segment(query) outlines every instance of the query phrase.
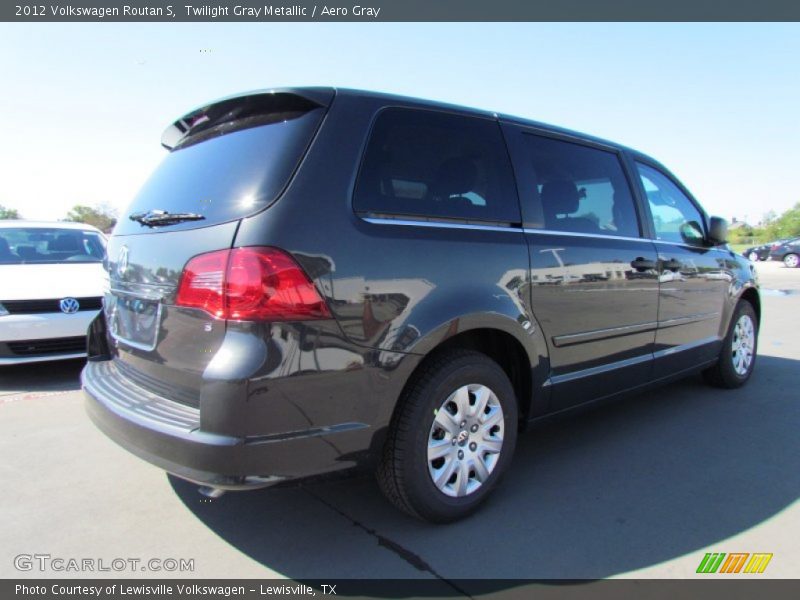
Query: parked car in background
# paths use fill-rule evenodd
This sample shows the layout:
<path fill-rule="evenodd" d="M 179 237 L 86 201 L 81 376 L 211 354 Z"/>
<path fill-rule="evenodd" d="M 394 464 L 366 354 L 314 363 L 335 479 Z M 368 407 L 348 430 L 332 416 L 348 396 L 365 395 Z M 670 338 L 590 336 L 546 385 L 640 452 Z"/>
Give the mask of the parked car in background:
<path fill-rule="evenodd" d="M 753 262 L 766 261 L 769 257 L 771 248 L 776 245 L 787 241 L 782 239 L 773 241 L 760 245 L 748 248 L 742 252 L 742 255 L 746 257 Z"/>
<path fill-rule="evenodd" d="M 793 268 L 800 266 L 800 238 L 795 238 L 774 244 L 770 249 L 770 259 L 782 261 L 786 267 Z"/>
<path fill-rule="evenodd" d="M 510 464 L 519 430 L 540 417 L 701 371 L 713 385 L 730 388 L 745 385 L 754 367 L 761 305 L 753 265 L 727 248 L 726 222 L 709 216 L 669 171 L 650 157 L 614 143 L 519 118 L 421 100 L 332 88 L 302 88 L 249 94 L 212 103 L 181 118 L 166 130 L 161 143 L 171 150 L 118 223 L 110 239 L 107 265 L 111 284 L 102 313 L 90 327 L 89 358 L 82 374 L 88 413 L 100 429 L 129 451 L 180 477 L 200 484 L 209 496 L 357 468 L 373 470 L 387 499 L 414 517 L 440 522 L 465 517 L 487 497 Z"/>
<path fill-rule="evenodd" d="M 18 220 L 0 220 L 0 366 L 4 365 L 82 357 L 86 355 L 86 334 L 88 326 L 98 313 L 102 305 L 104 278 L 102 263 L 105 253 L 106 238 L 99 230 L 86 224 L 63 222 L 38 222 Z"/>

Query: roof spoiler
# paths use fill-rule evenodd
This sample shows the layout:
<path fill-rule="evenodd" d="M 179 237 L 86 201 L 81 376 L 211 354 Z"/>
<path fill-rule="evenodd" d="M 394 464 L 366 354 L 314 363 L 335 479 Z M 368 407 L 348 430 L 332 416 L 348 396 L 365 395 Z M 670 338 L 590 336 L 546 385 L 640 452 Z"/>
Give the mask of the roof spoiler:
<path fill-rule="evenodd" d="M 175 121 L 163 131 L 161 138 L 161 145 L 170 150 L 229 132 L 298 117 L 315 108 L 327 108 L 335 95 L 335 88 L 286 88 L 284 89 L 262 90 L 224 98 L 190 112 Z"/>

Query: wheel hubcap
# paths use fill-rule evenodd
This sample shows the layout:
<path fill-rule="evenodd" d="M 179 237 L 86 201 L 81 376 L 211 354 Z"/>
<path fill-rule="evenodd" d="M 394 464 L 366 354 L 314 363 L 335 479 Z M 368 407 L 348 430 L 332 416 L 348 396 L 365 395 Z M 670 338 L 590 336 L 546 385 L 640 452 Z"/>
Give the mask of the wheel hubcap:
<path fill-rule="evenodd" d="M 798 263 L 798 257 L 794 255 L 790 255 L 785 258 L 785 262 L 786 266 L 794 268 L 797 267 Z"/>
<path fill-rule="evenodd" d="M 433 482 L 440 491 L 451 497 L 462 497 L 475 492 L 488 478 L 496 466 L 503 446 L 504 428 L 503 412 L 499 400 L 492 390 L 482 384 L 469 384 L 459 388 L 448 397 L 437 411 L 429 433 L 427 453 L 429 473 Z"/>
<path fill-rule="evenodd" d="M 753 322 L 750 316 L 746 315 L 742 315 L 735 325 L 732 343 L 732 357 L 734 369 L 739 376 L 746 375 L 752 363 L 753 359 L 755 343 L 755 330 Z"/>

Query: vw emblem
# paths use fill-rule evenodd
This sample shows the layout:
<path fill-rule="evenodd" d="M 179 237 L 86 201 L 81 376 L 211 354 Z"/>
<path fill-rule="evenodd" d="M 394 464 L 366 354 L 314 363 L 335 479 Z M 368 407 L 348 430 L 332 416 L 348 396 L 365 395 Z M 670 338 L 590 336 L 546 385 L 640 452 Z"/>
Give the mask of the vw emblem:
<path fill-rule="evenodd" d="M 116 270 L 118 277 L 124 277 L 128 269 L 129 259 L 129 250 L 127 246 L 123 245 L 121 248 L 117 258 Z"/>
<path fill-rule="evenodd" d="M 60 309 L 63 313 L 70 314 L 74 313 L 78 311 L 80 307 L 78 300 L 74 298 L 65 298 L 59 301 L 59 305 Z"/>

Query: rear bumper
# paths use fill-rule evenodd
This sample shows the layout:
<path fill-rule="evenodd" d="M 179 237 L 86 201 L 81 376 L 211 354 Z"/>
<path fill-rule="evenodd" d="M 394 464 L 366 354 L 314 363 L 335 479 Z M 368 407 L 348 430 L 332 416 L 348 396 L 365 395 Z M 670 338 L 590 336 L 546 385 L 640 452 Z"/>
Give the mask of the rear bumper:
<path fill-rule="evenodd" d="M 88 362 L 81 375 L 87 411 L 94 424 L 110 438 L 128 451 L 178 477 L 199 484 L 232 490 L 264 487 L 285 481 L 309 477 L 352 467 L 353 463 L 337 452 L 337 442 L 346 441 L 349 436 L 362 435 L 367 426 L 360 423 L 349 423 L 258 437 L 239 437 L 208 432 L 200 430 L 200 410 L 151 393 L 123 377 L 115 368 L 112 361 Z"/>

